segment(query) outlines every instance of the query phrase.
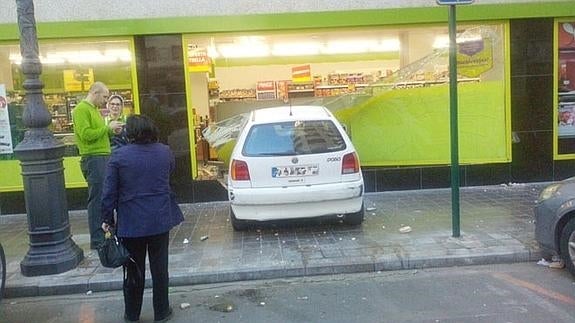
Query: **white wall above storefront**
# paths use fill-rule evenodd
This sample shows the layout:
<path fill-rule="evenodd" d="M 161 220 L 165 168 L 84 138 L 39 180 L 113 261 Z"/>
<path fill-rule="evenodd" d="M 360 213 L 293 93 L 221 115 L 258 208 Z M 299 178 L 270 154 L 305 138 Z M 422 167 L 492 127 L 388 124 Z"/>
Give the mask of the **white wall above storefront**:
<path fill-rule="evenodd" d="M 255 0 L 166 0 L 162 1 L 154 0 L 102 0 L 98 1 L 88 0 L 34 0 L 36 21 L 41 22 L 60 22 L 151 18 L 235 15 L 310 12 L 360 10 L 371 9 L 422 7 L 432 7 L 437 5 L 435 0 L 341 0 L 337 1 L 329 0 L 298 1 L 272 0 L 263 1 Z M 1 0 L 0 5 L 0 24 L 16 23 L 16 0 Z M 557 2 L 563 0 L 475 0 L 475 5 L 490 4 L 529 3 Z"/>

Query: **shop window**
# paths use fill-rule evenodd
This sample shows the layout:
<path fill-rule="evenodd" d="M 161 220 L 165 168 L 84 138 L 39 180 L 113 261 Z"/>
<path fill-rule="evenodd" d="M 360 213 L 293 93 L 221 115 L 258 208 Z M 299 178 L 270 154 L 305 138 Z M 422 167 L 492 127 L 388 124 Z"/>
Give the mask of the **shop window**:
<path fill-rule="evenodd" d="M 422 26 L 413 27 L 327 30 L 287 33 L 185 36 L 187 72 L 190 96 L 198 119 L 207 120 L 206 125 L 222 122 L 251 110 L 289 103 L 293 105 L 323 105 L 330 109 L 349 130 L 364 166 L 422 165 L 445 164 L 450 163 L 449 109 L 448 36 L 447 25 Z M 506 23 L 487 23 L 482 25 L 462 24 L 458 26 L 459 135 L 461 163 L 502 163 L 511 161 L 511 131 L 509 121 L 510 108 L 507 103 L 509 84 L 506 74 L 509 64 L 506 58 Z M 228 145 L 220 141 L 212 143 L 216 151 L 215 158 L 227 162 Z M 217 127 L 218 131 L 225 131 L 212 137 L 233 139 L 235 125 L 228 127 Z M 196 136 L 199 143 L 203 133 L 213 133 L 202 129 Z"/>
<path fill-rule="evenodd" d="M 556 26 L 558 38 L 557 36 L 558 55 L 557 60 L 558 64 L 557 79 L 557 91 L 556 102 L 557 106 L 556 121 L 556 150 L 558 159 L 569 158 L 575 157 L 575 19 L 568 21 L 559 21 Z"/>
<path fill-rule="evenodd" d="M 98 81 L 104 82 L 109 88 L 111 93 L 122 96 L 124 100 L 124 109 L 122 113 L 126 115 L 133 113 L 132 82 L 130 40 L 92 40 L 90 41 L 40 42 L 39 47 L 39 54 L 42 65 L 42 73 L 40 77 L 44 85 L 43 89 L 45 106 L 52 116 L 52 122 L 49 127 L 56 137 L 62 140 L 66 146 L 65 156 L 77 156 L 78 152 L 73 134 L 73 126 L 71 113 L 77 103 L 85 97 L 89 88 L 93 82 Z M 15 159 L 13 149 L 22 139 L 26 129 L 22 123 L 21 119 L 25 104 L 25 92 L 22 85 L 25 79 L 21 66 L 21 58 L 19 45 L 0 45 L 0 95 L 5 102 L 7 113 L 0 115 L 0 159 L 6 160 Z M 101 113 L 105 118 L 109 113 L 109 109 L 102 109 Z"/>

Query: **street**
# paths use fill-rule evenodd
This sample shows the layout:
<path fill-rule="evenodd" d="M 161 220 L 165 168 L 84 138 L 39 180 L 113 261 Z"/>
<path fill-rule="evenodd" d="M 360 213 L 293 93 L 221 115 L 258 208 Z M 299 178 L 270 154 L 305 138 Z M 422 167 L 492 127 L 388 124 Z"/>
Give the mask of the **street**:
<path fill-rule="evenodd" d="M 458 267 L 325 276 L 174 287 L 170 288 L 170 299 L 175 312 L 172 322 L 571 322 L 575 321 L 575 282 L 566 270 L 551 269 L 531 263 Z M 0 322 L 121 322 L 123 312 L 123 299 L 121 291 L 69 295 L 5 299 L 0 305 Z M 153 322 L 150 290 L 146 290 L 141 322 Z"/>

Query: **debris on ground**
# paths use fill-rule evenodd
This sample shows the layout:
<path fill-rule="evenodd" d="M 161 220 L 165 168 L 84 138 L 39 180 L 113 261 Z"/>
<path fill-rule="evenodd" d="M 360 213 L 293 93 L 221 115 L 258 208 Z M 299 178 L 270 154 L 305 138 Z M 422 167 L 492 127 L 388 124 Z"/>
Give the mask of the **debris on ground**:
<path fill-rule="evenodd" d="M 385 225 L 382 225 L 382 229 L 385 229 L 386 228 Z"/>
<path fill-rule="evenodd" d="M 408 233 L 412 231 L 412 228 L 409 226 L 403 226 L 399 228 L 399 232 L 402 233 Z"/>
<path fill-rule="evenodd" d="M 182 309 L 182 310 L 190 307 L 192 305 L 189 303 L 181 303 L 180 305 L 180 309 Z"/>
<path fill-rule="evenodd" d="M 560 256 L 554 255 L 552 258 L 551 262 L 549 264 L 549 268 L 557 269 L 561 269 L 565 267 L 565 263 L 563 259 Z"/>
<path fill-rule="evenodd" d="M 374 207 L 370 207 L 366 208 L 366 211 L 371 212 L 371 211 L 375 211 L 377 209 Z"/>
<path fill-rule="evenodd" d="M 86 293 L 86 295 L 91 295 L 92 293 L 91 289 L 90 291 L 89 289 Z"/>
<path fill-rule="evenodd" d="M 549 264 L 549 268 L 556 269 L 561 269 L 565 268 L 565 262 L 562 260 L 556 262 L 552 262 Z"/>
<path fill-rule="evenodd" d="M 203 236 L 199 239 L 202 241 L 204 241 L 208 239 L 210 237 L 206 235 L 204 236 Z"/>
<path fill-rule="evenodd" d="M 537 262 L 537 265 L 546 266 L 548 267 L 549 266 L 549 262 L 543 258 Z"/>
<path fill-rule="evenodd" d="M 301 297 L 297 297 L 298 300 L 308 300 L 309 297 L 307 296 L 303 296 Z"/>
<path fill-rule="evenodd" d="M 352 237 L 351 240 L 354 241 L 357 239 L 354 237 Z"/>
<path fill-rule="evenodd" d="M 183 241 L 183 244 L 188 244 L 189 242 L 189 241 L 186 237 Z"/>
<path fill-rule="evenodd" d="M 235 310 L 234 304 L 230 303 L 219 303 L 209 307 L 211 311 L 212 310 L 222 312 L 231 312 Z"/>
<path fill-rule="evenodd" d="M 259 306 L 265 306 L 266 303 L 265 302 L 261 302 L 260 301 Z"/>

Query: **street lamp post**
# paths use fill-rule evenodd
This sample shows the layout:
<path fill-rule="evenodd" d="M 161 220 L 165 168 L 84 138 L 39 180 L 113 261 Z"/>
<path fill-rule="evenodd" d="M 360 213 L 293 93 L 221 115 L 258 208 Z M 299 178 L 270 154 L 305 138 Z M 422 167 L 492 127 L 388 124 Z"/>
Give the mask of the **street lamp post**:
<path fill-rule="evenodd" d="M 45 105 L 42 92 L 43 84 L 39 78 L 42 71 L 38 48 L 33 0 L 16 0 L 22 62 L 21 66 L 25 79 L 23 83 L 26 104 L 22 116 L 22 122 L 27 128 L 23 140 L 15 147 L 14 151 L 21 164 L 26 208 L 28 220 L 29 250 L 20 264 L 21 272 L 24 276 L 33 276 L 62 273 L 76 267 L 83 258 L 83 251 L 74 242 L 71 237 L 63 171 L 64 144 L 56 139 L 48 127 L 51 123 L 51 116 Z"/>

